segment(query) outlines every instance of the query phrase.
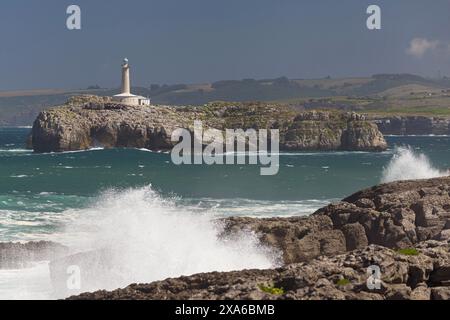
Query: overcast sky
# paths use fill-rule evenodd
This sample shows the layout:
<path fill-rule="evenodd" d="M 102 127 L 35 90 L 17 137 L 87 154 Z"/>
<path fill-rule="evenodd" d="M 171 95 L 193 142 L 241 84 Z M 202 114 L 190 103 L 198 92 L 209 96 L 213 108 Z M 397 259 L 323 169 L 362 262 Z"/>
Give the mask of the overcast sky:
<path fill-rule="evenodd" d="M 0 8 L 0 90 L 43 88 L 81 88 L 95 84 L 105 87 L 118 87 L 120 82 L 120 65 L 123 57 L 128 57 L 132 68 L 132 85 L 148 86 L 152 83 L 197 83 L 227 79 L 288 77 L 293 78 L 309 78 L 355 76 L 364 76 L 376 73 L 414 73 L 427 76 L 450 75 L 450 0 L 390 0 L 386 1 L 344 0 L 120 0 L 1 0 Z M 371 4 L 380 5 L 382 12 L 382 30 L 371 31 L 366 28 L 366 9 Z M 71 3 L 81 6 L 82 29 L 69 31 L 66 27 L 66 9 Z"/>

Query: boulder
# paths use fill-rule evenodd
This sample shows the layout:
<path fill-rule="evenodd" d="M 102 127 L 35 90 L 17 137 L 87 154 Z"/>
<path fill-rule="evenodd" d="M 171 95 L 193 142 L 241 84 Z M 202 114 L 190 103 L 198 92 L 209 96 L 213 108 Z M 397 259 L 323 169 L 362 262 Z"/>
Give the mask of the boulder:
<path fill-rule="evenodd" d="M 436 287 L 431 289 L 431 299 L 434 300 L 446 300 L 446 301 L 450 300 L 450 287 Z"/>

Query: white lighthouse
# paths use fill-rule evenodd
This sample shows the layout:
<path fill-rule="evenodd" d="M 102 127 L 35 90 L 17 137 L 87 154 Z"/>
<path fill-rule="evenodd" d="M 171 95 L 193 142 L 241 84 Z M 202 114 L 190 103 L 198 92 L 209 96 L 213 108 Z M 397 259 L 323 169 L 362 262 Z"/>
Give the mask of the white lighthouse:
<path fill-rule="evenodd" d="M 143 105 L 147 106 L 150 105 L 150 99 L 145 97 L 131 94 L 130 89 L 130 68 L 128 58 L 124 58 L 122 66 L 122 80 L 121 93 L 113 96 L 113 101 L 119 102 L 123 104 L 132 105 Z"/>

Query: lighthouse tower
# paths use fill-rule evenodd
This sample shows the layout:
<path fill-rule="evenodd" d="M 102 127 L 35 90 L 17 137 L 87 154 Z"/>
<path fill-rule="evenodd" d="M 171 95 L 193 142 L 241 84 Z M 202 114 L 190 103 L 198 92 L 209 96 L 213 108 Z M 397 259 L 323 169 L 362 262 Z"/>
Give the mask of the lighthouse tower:
<path fill-rule="evenodd" d="M 122 89 L 121 94 L 130 94 L 130 69 L 127 58 L 125 58 L 122 65 Z"/>
<path fill-rule="evenodd" d="M 145 97 L 131 94 L 130 88 L 130 68 L 128 58 L 124 58 L 122 65 L 122 78 L 121 93 L 117 95 L 113 96 L 113 100 L 127 105 L 150 105 L 150 99 Z"/>

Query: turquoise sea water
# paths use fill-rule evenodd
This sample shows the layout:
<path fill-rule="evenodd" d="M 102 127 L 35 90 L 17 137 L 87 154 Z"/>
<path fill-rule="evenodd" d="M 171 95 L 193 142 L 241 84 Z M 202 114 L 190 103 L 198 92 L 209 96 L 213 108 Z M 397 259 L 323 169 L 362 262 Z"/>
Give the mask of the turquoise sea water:
<path fill-rule="evenodd" d="M 450 137 L 387 137 L 390 147 L 388 151 L 380 153 L 350 152 L 306 152 L 280 153 L 280 172 L 274 176 L 259 176 L 259 167 L 251 165 L 173 165 L 168 154 L 151 152 L 144 150 L 121 149 L 95 150 L 57 154 L 34 154 L 25 148 L 24 142 L 30 129 L 24 128 L 1 128 L 0 135 L 0 240 L 20 240 L 21 236 L 33 238 L 57 230 L 59 221 L 63 221 L 64 212 L 70 209 L 77 209 L 92 206 L 103 193 L 113 190 L 137 189 L 149 186 L 164 198 L 169 199 L 178 205 L 188 207 L 195 211 L 211 210 L 220 215 L 243 215 L 266 216 L 307 214 L 331 201 L 342 198 L 362 188 L 379 183 L 383 173 L 396 151 L 395 146 L 410 146 L 412 151 L 426 155 L 430 160 L 430 166 L 444 170 L 450 167 Z"/>
<path fill-rule="evenodd" d="M 22 128 L 0 128 L 0 241 L 52 240 L 68 245 L 74 253 L 107 248 L 112 252 L 115 262 L 102 268 L 120 270 L 117 274 L 94 284 L 87 283 L 87 290 L 112 289 L 136 282 L 146 282 L 201 272 L 237 270 L 248 268 L 269 268 L 277 265 L 277 253 L 262 247 L 254 234 L 245 232 L 225 241 L 220 237 L 221 227 L 215 218 L 236 215 L 264 217 L 273 216 L 307 215 L 327 204 L 382 181 L 415 178 L 424 178 L 445 175 L 450 167 L 450 137 L 387 137 L 390 149 L 381 153 L 347 152 L 306 152 L 280 153 L 279 173 L 274 176 L 260 176 L 259 166 L 241 165 L 172 165 L 169 154 L 129 149 L 95 150 L 55 154 L 37 154 L 25 149 L 25 141 L 30 129 Z M 0 298 L 19 299 L 61 298 L 77 292 L 59 293 L 54 290 L 47 262 L 40 262 L 25 269 L 13 270 L 0 270 Z"/>

